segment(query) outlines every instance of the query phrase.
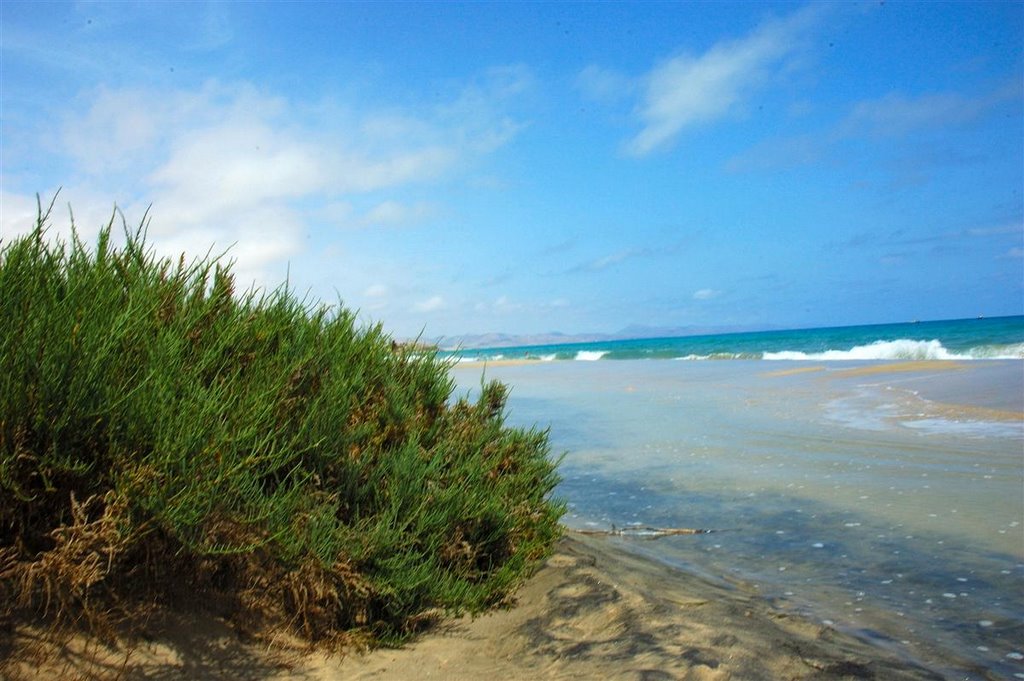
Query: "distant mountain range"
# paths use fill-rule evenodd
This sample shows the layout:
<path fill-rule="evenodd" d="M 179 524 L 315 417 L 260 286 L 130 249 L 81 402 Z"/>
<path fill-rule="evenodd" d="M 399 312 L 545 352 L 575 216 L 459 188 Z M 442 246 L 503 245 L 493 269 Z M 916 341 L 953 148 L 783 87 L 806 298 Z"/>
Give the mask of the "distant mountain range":
<path fill-rule="evenodd" d="M 481 334 L 468 334 L 460 336 L 444 336 L 431 339 L 423 338 L 419 339 L 420 343 L 434 344 L 443 350 L 489 348 L 600 342 L 631 339 L 677 337 L 725 333 L 736 333 L 755 330 L 767 330 L 761 327 L 701 327 L 696 326 L 674 327 L 659 327 L 640 325 L 630 325 L 616 332 L 610 333 L 591 333 L 569 334 L 554 331 L 546 333 L 528 334 L 489 333 Z"/>

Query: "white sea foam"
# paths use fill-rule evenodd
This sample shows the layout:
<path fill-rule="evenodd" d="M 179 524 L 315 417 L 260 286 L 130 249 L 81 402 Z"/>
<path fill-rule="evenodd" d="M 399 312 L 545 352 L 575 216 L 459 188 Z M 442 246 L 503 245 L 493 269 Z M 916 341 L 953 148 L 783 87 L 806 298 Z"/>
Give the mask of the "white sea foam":
<path fill-rule="evenodd" d="M 546 362 L 553 361 L 557 359 L 557 353 L 552 353 L 550 354 L 544 354 L 539 357 L 540 360 Z"/>
<path fill-rule="evenodd" d="M 936 418 L 921 418 L 910 420 L 904 420 L 900 425 L 923 432 L 932 433 L 959 435 L 967 437 L 982 438 L 989 437 L 1019 439 L 1024 434 L 1020 422 L 960 420 Z"/>
<path fill-rule="evenodd" d="M 983 359 L 1024 359 L 1024 342 L 1012 344 L 981 346 L 971 349 L 970 354 L 972 358 Z"/>
<path fill-rule="evenodd" d="M 876 341 L 871 344 L 856 346 L 848 350 L 830 350 L 818 353 L 808 353 L 796 351 L 764 352 L 762 358 L 766 360 L 806 360 L 829 361 L 856 360 L 959 360 L 982 359 L 1024 359 L 1024 343 L 999 346 L 981 346 L 966 353 L 954 353 L 945 348 L 938 339 L 926 341 L 906 339 L 899 339 L 890 341 Z"/>
<path fill-rule="evenodd" d="M 505 356 L 501 354 L 491 355 L 481 354 L 483 355 L 461 355 L 456 358 L 456 362 L 460 364 L 463 363 L 473 363 L 503 360 Z"/>
<path fill-rule="evenodd" d="M 582 350 L 577 352 L 575 359 L 585 361 L 594 361 L 599 360 L 606 355 L 609 351 L 584 351 Z"/>

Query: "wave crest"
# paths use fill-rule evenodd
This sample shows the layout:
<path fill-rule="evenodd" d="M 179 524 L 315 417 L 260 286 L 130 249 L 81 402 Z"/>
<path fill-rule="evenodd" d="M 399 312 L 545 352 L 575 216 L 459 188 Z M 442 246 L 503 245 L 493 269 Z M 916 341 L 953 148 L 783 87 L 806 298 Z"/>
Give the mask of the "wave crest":
<path fill-rule="evenodd" d="M 767 360 L 811 360 L 828 361 L 851 360 L 960 360 L 983 359 L 1024 359 L 1024 344 L 981 346 L 969 350 L 965 353 L 954 353 L 945 348 L 940 341 L 935 339 L 927 341 L 906 339 L 898 339 L 889 341 L 880 340 L 866 345 L 855 346 L 848 350 L 829 350 L 818 353 L 808 353 L 796 351 L 764 352 L 761 358 Z"/>

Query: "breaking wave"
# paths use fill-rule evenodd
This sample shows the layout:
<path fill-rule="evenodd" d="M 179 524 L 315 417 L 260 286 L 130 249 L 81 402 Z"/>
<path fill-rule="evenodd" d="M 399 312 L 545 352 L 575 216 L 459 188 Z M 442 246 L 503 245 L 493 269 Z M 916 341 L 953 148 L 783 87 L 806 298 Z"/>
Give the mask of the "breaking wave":
<path fill-rule="evenodd" d="M 881 340 L 865 345 L 855 346 L 848 350 L 831 350 L 815 353 L 795 351 L 763 352 L 762 360 L 805 360 L 828 361 L 855 360 L 961 360 L 984 359 L 1024 359 L 1024 343 L 1005 345 L 978 346 L 961 353 L 950 352 L 939 340 L 924 341 L 905 339 L 899 339 L 888 341 Z"/>

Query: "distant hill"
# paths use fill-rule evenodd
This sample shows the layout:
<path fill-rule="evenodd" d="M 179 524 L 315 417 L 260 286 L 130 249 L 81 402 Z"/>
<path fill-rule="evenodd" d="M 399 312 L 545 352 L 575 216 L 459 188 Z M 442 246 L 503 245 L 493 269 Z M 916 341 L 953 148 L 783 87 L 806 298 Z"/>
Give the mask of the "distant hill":
<path fill-rule="evenodd" d="M 512 347 L 524 346 L 584 343 L 632 339 L 674 337 L 724 333 L 736 333 L 755 330 L 749 327 L 700 327 L 696 326 L 676 327 L 662 327 L 642 325 L 630 325 L 616 332 L 610 333 L 591 333 L 569 334 L 555 331 L 535 334 L 512 334 L 498 332 L 437 337 L 431 340 L 421 338 L 421 342 L 435 345 L 443 350 Z M 758 326 L 758 330 L 766 330 Z"/>
<path fill-rule="evenodd" d="M 619 337 L 611 334 L 566 334 L 558 332 L 530 334 L 518 335 L 503 333 L 469 334 L 461 336 L 438 337 L 434 342 L 442 349 L 448 350 L 460 348 L 466 349 L 507 347 L 537 345 L 566 344 L 611 340 Z"/>

